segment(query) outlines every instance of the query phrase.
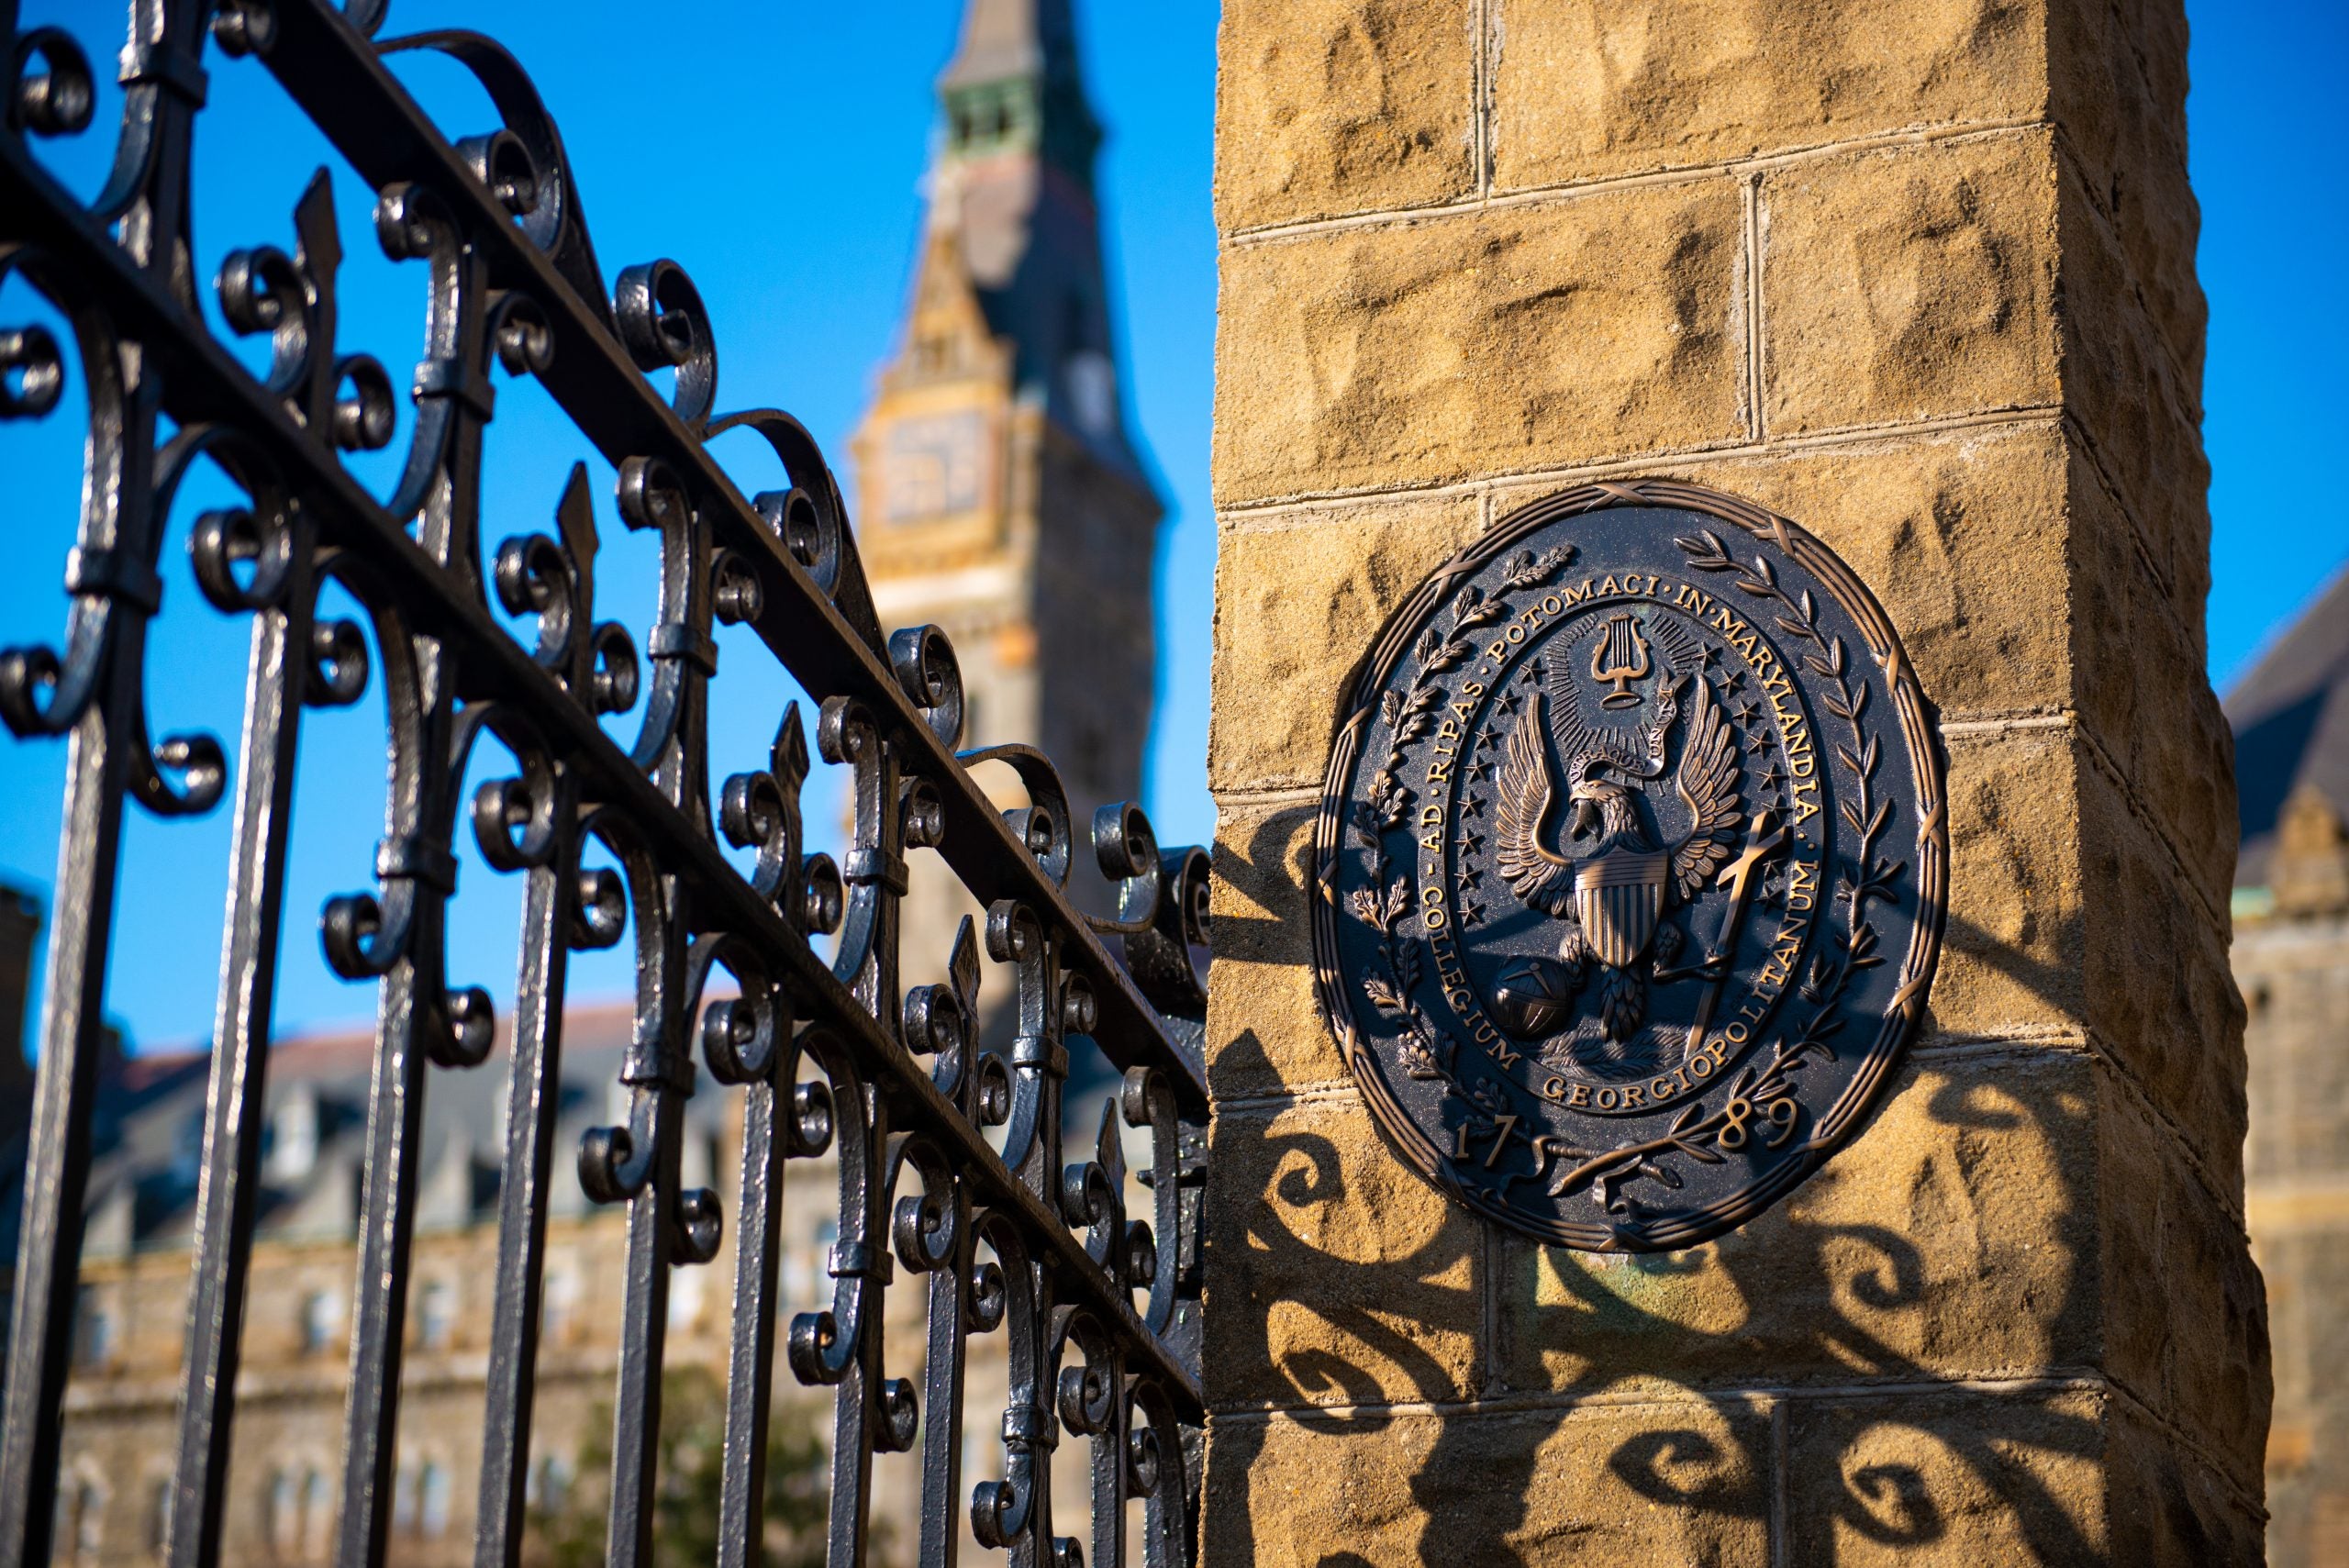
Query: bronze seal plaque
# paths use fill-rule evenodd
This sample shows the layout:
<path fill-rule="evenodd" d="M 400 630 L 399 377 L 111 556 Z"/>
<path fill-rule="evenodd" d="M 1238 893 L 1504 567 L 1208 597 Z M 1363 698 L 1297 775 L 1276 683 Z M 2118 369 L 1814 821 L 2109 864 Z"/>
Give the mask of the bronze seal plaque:
<path fill-rule="evenodd" d="M 1426 581 L 1385 628 L 1341 713 L 1317 828 L 1314 935 L 1318 995 L 1367 1101 L 1408 1159 L 1462 1203 L 1541 1240 L 1586 1249 L 1651 1251 L 1687 1247 L 1736 1227 L 1787 1194 L 1853 1133 L 1885 1086 L 1923 1006 L 1938 948 L 1948 865 L 1943 782 L 1928 710 L 1888 617 L 1859 581 L 1818 539 L 1753 504 L 1682 484 L 1586 485 L 1516 512 Z"/>

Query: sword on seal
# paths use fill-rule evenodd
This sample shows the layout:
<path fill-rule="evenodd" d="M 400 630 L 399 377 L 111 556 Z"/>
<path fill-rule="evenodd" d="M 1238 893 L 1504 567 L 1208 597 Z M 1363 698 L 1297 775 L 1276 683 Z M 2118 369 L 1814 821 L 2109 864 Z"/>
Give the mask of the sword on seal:
<path fill-rule="evenodd" d="M 1684 1050 L 1691 1056 L 1698 1050 L 1729 977 L 1736 943 L 1750 906 L 1753 877 L 1762 864 L 1785 845 L 1788 833 L 1774 808 L 1763 807 L 1751 817 L 1744 850 L 1718 873 L 1717 884 L 1731 889 L 1731 900 L 1714 943 L 1697 963 L 1654 975 L 1658 982 L 1709 975 L 1712 983 L 1700 1000 Z"/>

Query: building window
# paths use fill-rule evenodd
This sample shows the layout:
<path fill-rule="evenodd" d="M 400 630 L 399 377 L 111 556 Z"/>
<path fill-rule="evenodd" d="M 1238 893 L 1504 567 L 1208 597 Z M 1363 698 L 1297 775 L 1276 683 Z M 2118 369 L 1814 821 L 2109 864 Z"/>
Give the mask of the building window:
<path fill-rule="evenodd" d="M 454 1312 L 454 1291 L 447 1282 L 436 1280 L 427 1284 L 420 1294 L 418 1311 L 419 1345 L 427 1349 L 443 1349 L 449 1344 L 452 1333 Z"/>
<path fill-rule="evenodd" d="M 301 1348 L 307 1354 L 322 1353 L 331 1346 L 340 1319 L 340 1303 L 331 1292 L 314 1291 L 306 1295 L 302 1300 L 299 1327 Z"/>
<path fill-rule="evenodd" d="M 85 1287 L 77 1297 L 73 1348 L 74 1364 L 83 1368 L 97 1368 L 107 1363 L 114 1352 L 115 1325 L 112 1311 Z"/>
<path fill-rule="evenodd" d="M 195 1187 L 200 1180 L 203 1152 L 206 1133 L 206 1114 L 200 1109 L 190 1113 L 182 1119 L 175 1140 L 172 1163 L 172 1173 L 174 1179 L 184 1186 Z"/>
<path fill-rule="evenodd" d="M 566 1272 L 550 1272 L 544 1278 L 541 1308 L 541 1339 L 549 1343 L 561 1344 L 568 1339 L 577 1294 L 576 1277 Z"/>
<path fill-rule="evenodd" d="M 101 1547 L 106 1497 L 95 1482 L 85 1477 L 61 1482 L 56 1497 L 53 1534 L 52 1559 L 77 1562 L 95 1561 Z"/>
<path fill-rule="evenodd" d="M 526 1504 L 532 1508 L 547 1514 L 560 1513 L 566 1503 L 573 1477 L 573 1469 L 569 1461 L 559 1453 L 548 1453 L 528 1473 L 526 1480 Z"/>
<path fill-rule="evenodd" d="M 689 1333 L 700 1319 L 705 1298 L 706 1269 L 696 1267 L 673 1270 L 671 1273 L 667 1308 L 667 1326 L 672 1332 Z"/>
<path fill-rule="evenodd" d="M 332 1484 L 324 1472 L 314 1468 L 309 1471 L 304 1483 L 302 1501 L 303 1518 L 301 1535 L 306 1551 L 313 1557 L 322 1556 L 327 1550 L 332 1534 L 334 1517 Z"/>
<path fill-rule="evenodd" d="M 295 1184 L 307 1178 L 316 1167 L 320 1136 L 320 1109 L 316 1091 L 309 1084 L 292 1085 L 271 1114 L 266 1134 L 265 1174 L 273 1182 Z"/>
<path fill-rule="evenodd" d="M 438 1462 L 427 1460 L 421 1466 L 418 1478 L 417 1527 L 419 1533 L 427 1539 L 440 1539 L 449 1529 L 451 1497 L 451 1485 L 449 1470 Z"/>
<path fill-rule="evenodd" d="M 149 1541 L 150 1553 L 161 1557 L 167 1551 L 171 1535 L 172 1515 L 174 1493 L 172 1480 L 167 1477 L 159 1479 L 152 1484 L 149 1515 Z"/>
<path fill-rule="evenodd" d="M 392 1519 L 393 1531 L 402 1534 L 412 1533 L 416 1528 L 417 1511 L 417 1474 L 413 1464 L 402 1463 L 395 1473 Z"/>
<path fill-rule="evenodd" d="M 290 1470 L 279 1469 L 271 1475 L 264 1503 L 264 1525 L 266 1540 L 280 1553 L 290 1552 L 299 1538 L 299 1493 L 297 1478 Z"/>

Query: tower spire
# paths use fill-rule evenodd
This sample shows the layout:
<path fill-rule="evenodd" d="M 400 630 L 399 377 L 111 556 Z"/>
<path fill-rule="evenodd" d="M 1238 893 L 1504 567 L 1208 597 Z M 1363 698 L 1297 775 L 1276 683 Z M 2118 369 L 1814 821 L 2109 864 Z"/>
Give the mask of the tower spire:
<path fill-rule="evenodd" d="M 1084 92 L 1074 25 L 1069 0 L 970 0 L 956 53 L 937 82 L 947 128 L 944 162 L 951 164 L 1012 155 L 1035 156 L 1090 194 L 1100 130 Z"/>
<path fill-rule="evenodd" d="M 1074 61 L 1074 29 L 1068 0 L 972 0 L 965 12 L 957 51 L 940 80 L 942 90 L 974 83 L 994 82 L 1022 74 L 1041 73 L 1052 63 L 1063 63 L 1073 72 Z"/>
<path fill-rule="evenodd" d="M 1141 471 L 1122 426 L 1093 172 L 1101 133 L 1085 97 L 1071 0 L 968 0 L 955 55 L 937 79 L 944 127 L 933 172 L 927 244 L 916 299 L 936 298 L 949 282 L 935 275 L 941 266 L 954 266 L 977 300 L 990 336 L 1010 357 L 1018 395 L 1042 406 L 1052 421 L 1110 466 L 1138 475 Z M 946 361 L 909 339 L 907 354 L 930 366 Z"/>
<path fill-rule="evenodd" d="M 942 122 L 929 184 L 930 206 L 903 336 L 854 443 L 860 484 L 860 539 L 879 612 L 888 625 L 938 624 L 952 639 L 965 680 L 966 746 L 1033 740 L 1057 762 L 1078 824 L 1099 804 L 1138 798 L 1152 697 L 1152 602 L 1159 501 L 1124 417 L 1093 169 L 1100 134 L 1084 92 L 1072 0 L 966 0 L 954 55 L 937 78 Z M 956 884 L 926 886 L 918 873 L 903 906 L 907 951 L 946 955 L 967 904 Z"/>

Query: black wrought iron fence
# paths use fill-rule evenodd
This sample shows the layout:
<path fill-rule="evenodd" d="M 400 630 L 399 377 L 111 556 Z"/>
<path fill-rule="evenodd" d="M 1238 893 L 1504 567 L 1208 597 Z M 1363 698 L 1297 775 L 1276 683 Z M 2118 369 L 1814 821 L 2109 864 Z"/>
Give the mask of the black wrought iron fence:
<path fill-rule="evenodd" d="M 1063 1568 L 1084 1549 L 1055 1531 L 1048 1460 L 1063 1431 L 1091 1443 L 1093 1561 L 1125 1560 L 1128 1500 L 1143 1498 L 1145 1562 L 1187 1562 L 1198 1499 L 1197 1221 L 1207 1110 L 1199 1060 L 1205 858 L 1159 849 L 1138 809 L 1097 813 L 1085 849 L 1119 890 L 1116 919 L 1083 916 L 1065 892 L 1084 839 L 1049 761 L 1025 746 L 956 754 L 963 708 L 954 652 L 937 628 L 880 627 L 832 473 L 801 425 L 771 408 L 718 416 L 715 344 L 694 284 L 669 261 L 625 268 L 608 299 L 557 128 L 513 56 L 473 32 L 376 40 L 384 0 L 135 0 L 120 68 L 126 107 L 106 189 L 83 205 L 43 167 L 35 140 L 86 132 L 95 93 L 84 49 L 0 0 L 12 65 L 0 150 L 0 276 L 24 279 L 71 325 L 71 348 L 37 325 L 0 333 L 0 417 L 41 418 L 81 380 L 91 437 L 63 641 L 0 655 L 0 716 L 18 736 L 63 739 L 68 772 L 0 1439 L 0 1562 L 48 1559 L 125 803 L 170 817 L 230 806 L 233 841 L 166 1551 L 173 1564 L 217 1562 L 262 1151 L 264 1079 L 303 710 L 383 691 L 392 787 L 371 890 L 331 900 L 321 919 L 330 965 L 380 985 L 335 1560 L 374 1564 L 386 1549 L 421 1111 L 434 1073 L 481 1062 L 498 1026 L 484 993 L 450 984 L 442 947 L 459 833 L 525 883 L 476 1560 L 511 1564 L 520 1551 L 546 1219 L 554 1184 L 573 1181 L 628 1217 L 607 1552 L 615 1564 L 649 1561 L 669 1272 L 711 1260 L 723 1224 L 737 1235 L 720 1558 L 757 1562 L 774 1369 L 836 1391 L 828 1560 L 863 1562 L 874 1453 L 921 1447 L 920 1562 L 952 1563 L 963 1524 L 1021 1568 Z M 253 376 L 204 326 L 187 211 L 207 50 L 256 58 L 376 194 L 377 239 L 431 279 L 411 446 L 388 499 L 362 486 L 341 458 L 393 437 L 395 384 L 380 363 L 336 343 L 338 238 L 324 172 L 294 209 L 298 248 L 231 253 L 213 283 L 230 327 L 272 339 L 267 376 Z M 638 639 L 595 612 L 596 546 L 584 478 L 575 473 L 554 537 L 481 538 L 484 446 L 499 374 L 535 377 L 618 472 L 620 517 L 660 541 L 658 619 Z M 244 500 L 188 521 L 184 544 L 206 598 L 251 624 L 243 734 L 234 766 L 213 738 L 149 734 L 142 667 L 177 491 L 200 463 L 228 475 Z M 853 840 L 839 862 L 806 851 L 798 801 L 812 762 L 796 709 L 783 716 L 768 769 L 710 784 L 706 743 L 717 624 L 747 626 L 818 705 L 815 750 L 853 778 Z M 637 1024 L 622 1071 L 628 1121 L 590 1134 L 572 1164 L 552 1146 L 568 954 L 629 938 L 636 952 Z M 778 1323 L 779 1197 L 790 1160 L 835 1149 L 839 1187 L 831 1307 Z M 901 988 L 897 926 L 909 849 L 932 846 L 987 912 L 983 939 L 966 927 L 946 984 Z M 1149 1138 L 1151 1215 L 1128 1217 L 1116 1137 L 1063 1160 L 1062 1088 L 1078 1035 L 1123 1070 L 1117 1114 Z M 699 1062 L 742 1106 L 740 1213 L 681 1182 L 679 1123 Z M 450 56 L 480 81 L 504 124 L 452 142 L 384 67 L 407 49 Z M 1009 1370 L 1003 1472 L 971 1485 L 959 1449 L 966 1357 L 997 1342 Z M 928 1335 L 918 1386 L 884 1364 L 881 1318 L 894 1263 L 926 1279 Z M 979 1043 L 977 941 L 1016 975 L 1016 1037 L 1007 1055 Z M 791 483 L 746 498 L 707 444 L 738 428 L 764 438 Z M 1032 804 L 1000 815 L 969 771 L 985 759 L 1016 769 Z M 519 762 L 514 776 L 463 789 L 484 737 Z M 363 606 L 365 625 L 319 611 L 328 583 Z M 536 627 L 529 645 L 504 630 L 490 598 Z M 640 714 L 633 745 L 615 743 L 601 719 Z M 720 844 L 756 851 L 746 877 Z"/>

